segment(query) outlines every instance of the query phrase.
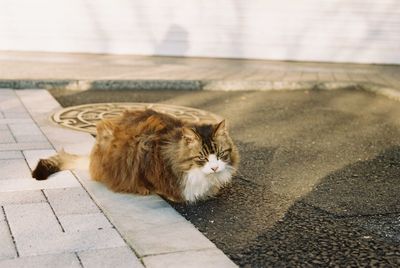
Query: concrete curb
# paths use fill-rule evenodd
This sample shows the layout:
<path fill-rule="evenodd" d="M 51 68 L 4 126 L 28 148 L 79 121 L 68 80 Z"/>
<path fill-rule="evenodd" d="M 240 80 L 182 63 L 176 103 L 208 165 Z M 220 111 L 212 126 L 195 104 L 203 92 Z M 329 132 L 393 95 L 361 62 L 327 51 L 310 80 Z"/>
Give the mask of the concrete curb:
<path fill-rule="evenodd" d="M 0 80 L 0 88 L 23 89 L 57 89 L 80 90 L 91 90 L 89 89 L 108 90 L 124 89 L 135 90 L 202 90 L 202 83 L 197 80 L 72 80 L 74 79 L 56 80 L 38 79 L 36 80 Z"/>
<path fill-rule="evenodd" d="M 363 90 L 385 96 L 395 100 L 400 100 L 400 89 L 393 88 L 385 85 L 366 82 L 348 82 L 318 81 L 276 81 L 254 80 L 75 80 L 71 79 L 61 80 L 54 80 L 39 79 L 35 80 L 0 80 L 0 88 L 23 89 L 33 89 L 31 88 L 45 89 L 92 90 L 90 89 L 104 90 L 115 90 L 119 89 L 132 90 L 188 90 L 193 91 L 202 90 L 243 91 L 248 91 L 252 90 L 263 91 L 288 90 L 326 90 L 349 89 L 356 89 Z"/>

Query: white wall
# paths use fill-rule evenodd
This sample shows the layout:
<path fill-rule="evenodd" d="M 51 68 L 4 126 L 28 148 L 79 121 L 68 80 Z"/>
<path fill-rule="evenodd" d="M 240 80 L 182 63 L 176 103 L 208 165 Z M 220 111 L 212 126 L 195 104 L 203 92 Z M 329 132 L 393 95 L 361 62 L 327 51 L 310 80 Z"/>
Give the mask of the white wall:
<path fill-rule="evenodd" d="M 158 55 L 170 55 L 291 60 L 380 63 L 400 63 L 400 0 L 263 0 L 91 0 L 0 0 L 0 50 L 19 50 L 131 54 Z"/>

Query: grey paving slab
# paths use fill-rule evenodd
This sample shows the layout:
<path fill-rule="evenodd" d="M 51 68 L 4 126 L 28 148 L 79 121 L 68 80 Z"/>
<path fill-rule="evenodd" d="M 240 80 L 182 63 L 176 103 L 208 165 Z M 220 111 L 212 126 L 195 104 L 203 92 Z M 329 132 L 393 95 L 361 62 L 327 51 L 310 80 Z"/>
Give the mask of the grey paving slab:
<path fill-rule="evenodd" d="M 91 150 L 93 142 L 93 138 L 89 135 L 81 135 L 85 133 L 81 133 L 73 130 L 70 130 L 56 126 L 52 122 L 47 122 L 47 125 L 41 127 L 43 131 L 45 131 L 46 135 L 52 142 L 54 146 L 57 150 L 65 149 L 65 151 L 77 154 L 89 154 Z"/>
<path fill-rule="evenodd" d="M 286 74 L 283 78 L 284 81 L 299 81 L 299 80 L 301 76 L 301 72 L 299 71 L 295 72 L 290 72 Z"/>
<path fill-rule="evenodd" d="M 400 89 L 400 82 L 397 74 L 397 77 L 395 77 L 391 75 L 386 75 L 384 76 L 383 76 L 385 81 L 386 81 L 387 84 L 398 89 Z"/>
<path fill-rule="evenodd" d="M 79 214 L 98 213 L 99 209 L 92 200 L 87 193 L 82 187 L 71 187 L 73 188 L 57 189 L 48 189 L 44 191 L 48 199 L 57 215 Z"/>
<path fill-rule="evenodd" d="M 352 81 L 360 82 L 365 81 L 369 81 L 368 75 L 367 74 L 359 73 L 349 73 L 349 75 Z"/>
<path fill-rule="evenodd" d="M 135 268 L 144 267 L 141 263 L 132 251 L 132 250 L 127 247 L 120 247 L 116 248 L 104 249 L 96 250 L 79 252 L 78 255 L 81 260 L 84 267 L 87 268 L 115 267 L 122 268 Z"/>
<path fill-rule="evenodd" d="M 19 244 L 25 241 L 39 240 L 45 237 L 49 238 L 62 233 L 62 229 L 48 203 L 34 203 L 30 204 L 14 204 L 4 205 L 4 210 L 18 247 L 19 249 Z"/>
<path fill-rule="evenodd" d="M 9 95 L 14 95 L 14 93 L 12 89 L 5 88 L 1 88 L 3 89 L 0 89 L 0 96 L 2 97 L 11 96 Z"/>
<path fill-rule="evenodd" d="M 42 135 L 31 135 L 27 134 L 29 135 L 16 135 L 15 138 L 17 141 L 18 142 L 47 142 L 47 138 Z"/>
<path fill-rule="evenodd" d="M 104 214 L 100 213 L 92 213 L 88 214 L 76 214 L 62 215 L 58 216 L 59 220 L 63 227 L 66 232 L 76 232 L 84 230 L 98 230 L 107 228 L 111 228 L 113 227 L 109 221 Z"/>
<path fill-rule="evenodd" d="M 14 123 L 9 124 L 9 127 L 14 136 L 18 137 L 19 136 L 24 136 L 29 135 L 38 136 L 43 135 L 38 126 L 32 121 L 31 123 L 13 124 Z"/>
<path fill-rule="evenodd" d="M 5 212 L 9 221 L 16 243 L 20 256 L 27 256 L 47 254 L 54 254 L 68 252 L 73 252 L 83 250 L 118 247 L 125 246 L 124 242 L 116 230 L 110 228 L 90 230 L 82 230 L 74 232 L 63 232 L 58 221 L 50 207 L 47 203 L 35 203 L 37 204 L 9 205 L 4 206 Z"/>
<path fill-rule="evenodd" d="M 0 180 L 17 179 L 22 179 L 31 178 L 31 172 L 25 160 L 23 159 L 2 159 L 4 160 L 0 160 Z"/>
<path fill-rule="evenodd" d="M 8 124 L 21 124 L 32 123 L 32 120 L 28 113 L 26 114 L 30 117 L 26 118 L 0 118 L 0 126 L 6 126 Z M 8 130 L 8 127 L 7 128 Z"/>
<path fill-rule="evenodd" d="M 0 143 L 14 143 L 16 142 L 10 130 L 6 129 L 2 130 L 0 130 Z"/>
<path fill-rule="evenodd" d="M 146 231 L 151 230 L 156 227 L 163 226 L 170 224 L 174 224 L 186 221 L 182 216 L 173 209 L 169 207 L 159 208 L 151 208 L 152 204 L 144 201 L 143 203 L 137 202 L 136 204 L 128 206 L 131 208 L 123 209 L 119 209 L 117 212 L 113 213 L 112 219 L 120 224 L 117 224 L 125 230 Z M 108 211 L 112 211 L 119 206 L 115 204 L 113 205 L 105 205 L 104 208 Z"/>
<path fill-rule="evenodd" d="M 186 221 L 182 216 L 173 209 L 163 200 L 158 196 L 154 195 L 148 196 L 139 196 L 131 194 L 115 193 L 109 190 L 103 185 L 97 182 L 83 179 L 85 187 L 93 194 L 93 197 L 98 204 L 100 204 L 103 210 L 110 218 L 110 220 L 120 228 L 126 231 L 133 230 L 138 231 L 151 229 L 155 227 L 168 225 Z M 85 171 L 76 172 L 78 173 L 81 179 L 84 178 Z"/>
<path fill-rule="evenodd" d="M 206 249 L 208 250 L 191 251 L 181 252 L 166 254 L 144 257 L 143 260 L 144 265 L 148 268 L 184 268 L 188 267 L 195 268 L 212 268 L 216 267 L 220 268 L 237 267 L 230 259 L 226 258 L 221 258 L 221 256 L 224 256 L 223 252 L 218 249 Z"/>
<path fill-rule="evenodd" d="M 23 159 L 24 157 L 21 151 L 0 151 L 0 160 L 15 159 Z"/>
<path fill-rule="evenodd" d="M 31 90 L 16 91 L 16 94 L 22 102 L 31 115 L 34 117 L 37 115 L 51 115 L 51 112 L 59 109 L 59 103 L 52 98 L 49 98 L 49 93 L 45 90 L 38 90 L 35 89 Z M 37 120 L 37 117 L 34 119 Z M 48 119 L 48 117 L 45 118 Z"/>
<path fill-rule="evenodd" d="M 373 75 L 368 77 L 369 79 L 372 83 L 384 85 L 388 83 L 387 82 L 384 78 L 383 79 L 381 75 L 377 74 Z"/>
<path fill-rule="evenodd" d="M 5 192 L 24 191 L 46 189 L 55 189 L 72 187 L 76 187 L 80 186 L 79 182 L 76 179 L 71 173 L 70 171 L 63 171 L 56 174 L 51 175 L 48 180 L 42 181 L 38 181 L 34 179 L 30 178 L 20 179 L 6 179 L 0 180 L 0 192 Z"/>
<path fill-rule="evenodd" d="M 50 236 L 43 234 L 41 238 L 30 239 L 25 237 L 17 240 L 17 246 L 21 256 L 51 254 L 55 254 L 67 252 L 74 252 L 86 250 L 120 247 L 125 246 L 125 243 L 119 234 L 115 229 L 103 229 L 101 230 L 88 230 L 76 232 L 61 233 L 61 234 Z"/>
<path fill-rule="evenodd" d="M 124 238 L 131 242 L 133 247 L 140 256 L 171 253 L 174 252 L 195 250 L 215 248 L 215 245 L 202 235 L 198 230 L 193 227 L 193 225 L 187 222 L 178 222 L 180 223 L 171 224 L 164 226 L 160 226 L 145 230 L 130 230 L 124 233 Z"/>
<path fill-rule="evenodd" d="M 12 238 L 8 224 L 3 213 L 3 209 L 1 207 L 0 209 L 0 260 L 10 258 L 14 258 L 18 255 L 17 254 Z"/>
<path fill-rule="evenodd" d="M 313 81 L 317 81 L 318 79 L 318 73 L 316 72 L 302 72 L 300 79 L 300 80 L 309 81 L 309 80 Z"/>
<path fill-rule="evenodd" d="M 0 151 L 7 151 L 24 150 L 43 149 L 52 149 L 52 146 L 47 142 L 24 142 L 22 143 L 16 143 L 4 144 L 0 144 Z"/>
<path fill-rule="evenodd" d="M 334 81 L 335 79 L 332 73 L 330 72 L 318 72 L 318 80 L 321 81 Z"/>
<path fill-rule="evenodd" d="M 42 268 L 46 267 L 69 268 L 81 268 L 81 266 L 78 259 L 74 253 L 66 253 L 64 254 L 43 255 L 39 256 L 32 256 L 10 259 L 0 260 L 0 267 L 9 268 Z"/>
<path fill-rule="evenodd" d="M 43 194 L 40 190 L 36 190 L 34 191 L 27 191 L 5 192 L 0 192 L 0 204 L 1 206 L 11 204 L 20 204 L 37 203 L 46 202 L 46 200 Z"/>
<path fill-rule="evenodd" d="M 30 114 L 25 111 L 20 111 L 16 109 L 12 110 L 3 110 L 3 114 L 5 119 L 8 121 L 10 121 L 10 119 L 16 119 L 20 121 L 18 122 L 28 122 L 28 120 L 31 120 Z"/>
<path fill-rule="evenodd" d="M 13 94 L 12 94 L 8 96 L 3 96 L 1 101 L 0 102 L 0 111 L 1 109 L 6 118 L 9 118 L 5 115 L 8 113 L 26 113 L 26 111 L 24 107 L 20 102 L 18 98 L 14 92 Z"/>
<path fill-rule="evenodd" d="M 49 140 L 51 140 L 54 147 L 58 150 L 64 149 L 69 152 L 80 154 L 88 154 L 92 148 L 93 138 L 89 135 L 83 135 L 79 132 L 62 128 L 59 127 L 49 121 L 50 116 L 61 108 L 57 101 L 45 90 L 23 90 L 16 93 L 34 118 L 36 122 Z"/>
<path fill-rule="evenodd" d="M 336 81 L 351 81 L 351 79 L 347 72 L 335 72 L 334 71 L 333 76 Z"/>

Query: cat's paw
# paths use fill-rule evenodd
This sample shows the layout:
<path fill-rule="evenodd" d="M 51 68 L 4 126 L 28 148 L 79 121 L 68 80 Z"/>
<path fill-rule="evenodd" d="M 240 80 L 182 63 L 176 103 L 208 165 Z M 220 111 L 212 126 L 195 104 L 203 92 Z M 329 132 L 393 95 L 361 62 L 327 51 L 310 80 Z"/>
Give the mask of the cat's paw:
<path fill-rule="evenodd" d="M 148 188 L 141 187 L 137 189 L 136 192 L 137 194 L 142 195 L 148 195 L 150 194 L 150 190 L 146 189 Z"/>

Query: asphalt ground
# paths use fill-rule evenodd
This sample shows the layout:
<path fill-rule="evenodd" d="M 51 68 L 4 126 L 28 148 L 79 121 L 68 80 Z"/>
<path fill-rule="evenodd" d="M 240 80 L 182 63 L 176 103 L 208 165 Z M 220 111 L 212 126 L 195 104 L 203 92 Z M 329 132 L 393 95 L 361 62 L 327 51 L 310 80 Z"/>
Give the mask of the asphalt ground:
<path fill-rule="evenodd" d="M 191 205 L 172 205 L 190 221 L 236 263 L 241 267 L 290 266 L 381 266 L 394 267 L 400 264 L 400 103 L 383 97 L 357 90 L 260 92 L 256 91 L 238 92 L 198 91 L 84 91 L 50 90 L 51 94 L 64 106 L 101 102 L 157 102 L 194 107 L 217 113 L 227 119 L 232 137 L 238 145 L 241 155 L 240 171 L 230 186 L 214 199 Z"/>

